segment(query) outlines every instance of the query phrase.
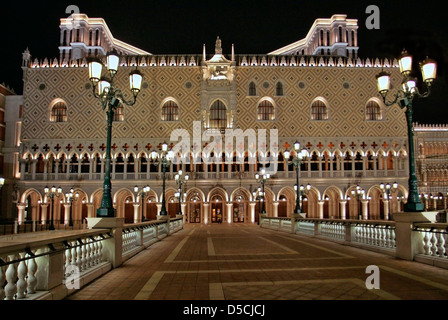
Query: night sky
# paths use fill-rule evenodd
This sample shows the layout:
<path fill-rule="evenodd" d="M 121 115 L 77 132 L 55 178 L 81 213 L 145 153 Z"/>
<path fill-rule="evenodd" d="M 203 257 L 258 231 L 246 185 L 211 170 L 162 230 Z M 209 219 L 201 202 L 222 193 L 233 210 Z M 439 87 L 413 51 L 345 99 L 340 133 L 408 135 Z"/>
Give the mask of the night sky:
<path fill-rule="evenodd" d="M 154 54 L 201 54 L 204 43 L 208 54 L 213 54 L 216 37 L 221 37 L 224 54 L 230 55 L 231 45 L 235 45 L 235 54 L 265 54 L 305 37 L 316 18 L 329 18 L 334 14 L 347 14 L 348 18 L 358 19 L 358 32 L 359 56 L 363 58 L 397 58 L 404 47 L 413 55 L 416 67 L 427 55 L 438 62 L 438 78 L 433 86 L 432 94 L 429 98 L 416 100 L 414 120 L 420 123 L 448 123 L 448 78 L 446 74 L 448 55 L 448 27 L 443 23 L 447 20 L 442 1 L 312 1 L 293 0 L 281 1 L 251 0 L 201 1 L 197 0 L 179 1 L 158 0 L 126 1 L 35 1 L 23 0 L 1 5 L 3 26 L 0 66 L 0 82 L 12 87 L 18 95 L 22 93 L 21 53 L 28 47 L 33 58 L 59 58 L 59 19 L 70 15 L 66 12 L 67 5 L 75 5 L 90 17 L 103 17 L 115 38 Z M 369 30 L 365 23 L 370 14 L 365 12 L 368 5 L 376 5 L 380 11 L 380 30 Z"/>

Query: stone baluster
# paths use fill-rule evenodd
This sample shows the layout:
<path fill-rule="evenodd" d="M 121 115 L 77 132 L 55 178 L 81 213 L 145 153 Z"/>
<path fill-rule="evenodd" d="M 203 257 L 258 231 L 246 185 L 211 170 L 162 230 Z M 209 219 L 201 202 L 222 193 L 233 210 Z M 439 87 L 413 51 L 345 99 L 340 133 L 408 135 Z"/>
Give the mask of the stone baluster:
<path fill-rule="evenodd" d="M 87 269 L 93 266 L 93 262 L 92 255 L 91 245 L 90 243 L 86 243 L 85 247 L 86 249 L 86 267 Z"/>
<path fill-rule="evenodd" d="M 86 270 L 88 267 L 87 252 L 86 248 L 86 244 L 82 244 L 84 245 L 81 245 L 81 250 L 82 260 L 81 265 L 82 263 L 82 270 Z"/>
<path fill-rule="evenodd" d="M 438 255 L 437 254 L 436 244 L 436 240 L 435 233 L 432 233 L 431 231 L 430 241 L 431 245 L 430 246 L 431 255 L 434 256 Z"/>
<path fill-rule="evenodd" d="M 5 299 L 8 300 L 13 300 L 17 291 L 16 283 L 17 275 L 17 265 L 16 263 L 12 263 L 8 265 L 6 272 L 6 281 L 7 283 L 5 287 Z M 9 261 L 12 261 L 16 259 L 16 254 L 11 254 L 13 255 L 9 255 Z"/>
<path fill-rule="evenodd" d="M 23 260 L 18 263 L 18 267 L 17 274 L 18 272 L 17 289 L 17 299 L 22 299 L 26 297 L 27 285 L 26 277 L 28 272 L 27 267 L 25 260 Z M 20 259 L 26 258 L 25 257 L 26 253 L 20 253 L 19 255 Z"/>
<path fill-rule="evenodd" d="M 73 265 L 77 265 L 77 247 L 73 246 L 74 245 L 77 243 L 72 243 L 71 252 L 71 258 L 69 262 L 69 264 L 75 266 Z"/>
<path fill-rule="evenodd" d="M 65 277 L 67 277 L 69 276 L 68 271 L 70 268 L 72 257 L 71 250 L 72 250 L 71 248 L 67 248 L 65 252 Z"/>
<path fill-rule="evenodd" d="M 437 254 L 440 258 L 444 258 L 444 252 L 443 241 L 441 233 L 437 232 L 438 233 L 435 233 L 436 240 L 437 242 L 436 247 L 437 245 Z"/>
<path fill-rule="evenodd" d="M 77 246 L 76 249 L 76 265 L 78 268 L 80 272 L 84 270 L 83 268 L 82 261 L 82 250 L 80 246 Z"/>

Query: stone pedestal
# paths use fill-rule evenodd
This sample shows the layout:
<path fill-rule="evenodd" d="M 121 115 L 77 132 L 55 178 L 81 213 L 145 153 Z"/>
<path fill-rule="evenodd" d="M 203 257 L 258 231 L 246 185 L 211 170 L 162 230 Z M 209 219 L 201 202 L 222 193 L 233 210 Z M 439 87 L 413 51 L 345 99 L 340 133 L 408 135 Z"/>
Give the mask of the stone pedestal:
<path fill-rule="evenodd" d="M 104 241 L 104 252 L 105 258 L 111 262 L 113 268 L 119 267 L 122 262 L 122 230 L 124 223 L 124 218 L 110 217 L 96 217 L 92 218 L 86 218 L 87 222 L 87 227 L 90 229 L 110 229 L 112 237 Z"/>
<path fill-rule="evenodd" d="M 436 220 L 437 211 L 433 212 L 402 212 L 393 214 L 393 220 L 395 221 L 396 249 L 396 257 L 407 260 L 413 260 L 416 254 L 423 252 L 423 246 L 421 236 L 418 232 L 413 231 L 414 223 L 423 222 L 429 223 L 437 221 Z"/>

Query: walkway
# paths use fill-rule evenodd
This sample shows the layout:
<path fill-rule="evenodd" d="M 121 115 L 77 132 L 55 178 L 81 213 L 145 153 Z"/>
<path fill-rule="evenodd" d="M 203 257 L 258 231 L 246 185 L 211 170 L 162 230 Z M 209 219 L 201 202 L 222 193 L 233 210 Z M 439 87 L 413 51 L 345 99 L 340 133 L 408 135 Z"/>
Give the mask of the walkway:
<path fill-rule="evenodd" d="M 256 225 L 233 224 L 193 225 L 185 225 L 183 230 L 156 243 L 124 263 L 121 267 L 113 270 L 67 298 L 69 300 L 308 300 L 402 300 L 448 299 L 448 270 L 417 263 L 397 259 L 392 257 L 306 236 L 290 234 L 262 229 Z M 365 272 L 369 265 L 379 266 L 379 273 Z M 368 289 L 365 284 L 379 284 L 380 289 Z M 379 275 L 378 281 L 374 281 L 374 275 Z"/>

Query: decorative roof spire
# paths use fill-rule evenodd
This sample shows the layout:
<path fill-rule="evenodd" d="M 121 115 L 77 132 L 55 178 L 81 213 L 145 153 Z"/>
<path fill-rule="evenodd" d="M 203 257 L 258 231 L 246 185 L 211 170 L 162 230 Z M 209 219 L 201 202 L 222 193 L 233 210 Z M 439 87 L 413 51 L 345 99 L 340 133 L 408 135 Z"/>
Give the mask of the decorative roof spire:
<path fill-rule="evenodd" d="M 222 54 L 221 40 L 220 39 L 218 35 L 215 46 L 215 54 Z"/>

